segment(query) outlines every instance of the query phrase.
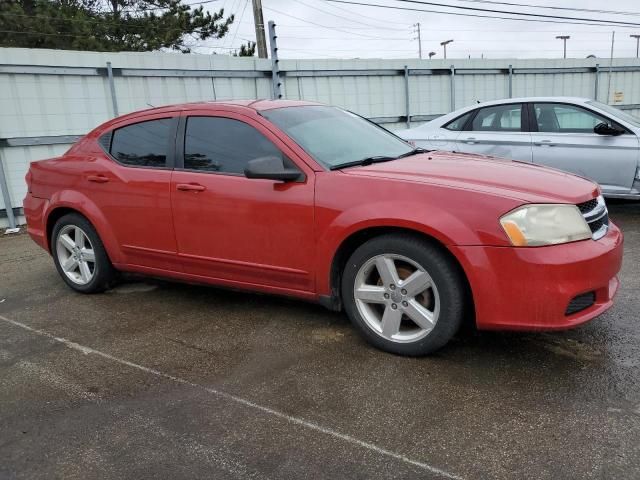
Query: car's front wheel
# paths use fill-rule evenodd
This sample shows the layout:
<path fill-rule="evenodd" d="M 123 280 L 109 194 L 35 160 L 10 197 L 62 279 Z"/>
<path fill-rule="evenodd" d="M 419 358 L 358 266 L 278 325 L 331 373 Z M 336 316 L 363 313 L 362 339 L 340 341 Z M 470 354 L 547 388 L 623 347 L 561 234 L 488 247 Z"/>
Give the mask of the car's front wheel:
<path fill-rule="evenodd" d="M 412 235 L 390 234 L 371 239 L 357 249 L 348 260 L 343 273 L 342 286 L 342 296 L 346 311 L 353 323 L 369 342 L 383 350 L 404 355 L 423 355 L 433 352 L 447 343 L 460 327 L 463 318 L 465 298 L 465 284 L 460 270 L 441 249 L 430 243 Z"/>
<path fill-rule="evenodd" d="M 51 241 L 52 254 L 57 269 L 61 277 L 72 289 L 84 293 L 94 293 L 103 291 L 108 288 L 116 273 L 110 261 L 102 243 L 95 229 L 85 217 L 75 213 L 62 216 L 54 226 Z"/>

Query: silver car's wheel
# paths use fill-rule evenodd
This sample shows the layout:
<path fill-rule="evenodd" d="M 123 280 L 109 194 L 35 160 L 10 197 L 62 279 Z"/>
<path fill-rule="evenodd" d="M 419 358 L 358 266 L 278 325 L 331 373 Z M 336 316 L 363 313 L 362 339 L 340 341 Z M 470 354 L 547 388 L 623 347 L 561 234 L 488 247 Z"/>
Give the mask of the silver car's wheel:
<path fill-rule="evenodd" d="M 367 326 L 374 332 L 389 341 L 401 343 L 415 342 L 427 336 L 434 328 L 439 318 L 440 306 L 440 299 L 437 287 L 426 269 L 417 262 L 405 256 L 394 254 L 383 254 L 372 257 L 362 265 L 356 274 L 353 293 L 357 309 Z"/>
<path fill-rule="evenodd" d="M 65 225 L 58 233 L 56 240 L 56 249 L 59 265 L 68 279 L 76 285 L 85 285 L 91 282 L 94 276 L 96 259 L 93 246 L 87 234 L 79 227 L 75 225 Z"/>

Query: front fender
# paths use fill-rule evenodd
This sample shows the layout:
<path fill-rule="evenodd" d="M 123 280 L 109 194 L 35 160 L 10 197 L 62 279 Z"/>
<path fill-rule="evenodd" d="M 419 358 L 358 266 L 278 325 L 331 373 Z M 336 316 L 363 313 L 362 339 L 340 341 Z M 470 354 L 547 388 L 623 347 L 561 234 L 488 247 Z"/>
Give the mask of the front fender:
<path fill-rule="evenodd" d="M 62 208 L 68 208 L 79 212 L 89 220 L 96 230 L 105 248 L 110 259 L 114 263 L 120 263 L 124 262 L 124 256 L 114 235 L 106 219 L 100 210 L 90 198 L 80 192 L 73 190 L 62 190 L 55 192 L 51 197 L 45 215 L 46 220 L 44 225 L 48 224 L 50 215 L 57 209 Z M 47 239 L 47 246 L 51 252 L 50 239 Z"/>
<path fill-rule="evenodd" d="M 463 238 L 471 243 L 481 243 L 478 233 L 458 218 L 441 208 L 431 205 L 427 206 L 422 202 L 387 200 L 361 204 L 342 212 L 330 221 L 320 234 L 317 245 L 317 276 L 318 294 L 327 296 L 331 291 L 331 270 L 334 258 L 343 243 L 350 237 L 358 232 L 375 227 L 390 227 L 401 228 L 418 232 L 434 238 L 445 246 L 458 244 L 457 240 Z"/>

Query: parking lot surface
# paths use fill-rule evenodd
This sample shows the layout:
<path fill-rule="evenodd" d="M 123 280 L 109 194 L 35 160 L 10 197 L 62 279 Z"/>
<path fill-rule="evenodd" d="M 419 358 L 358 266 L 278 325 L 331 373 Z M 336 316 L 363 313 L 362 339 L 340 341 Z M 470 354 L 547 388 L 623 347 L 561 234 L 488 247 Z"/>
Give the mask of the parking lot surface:
<path fill-rule="evenodd" d="M 343 314 L 329 312 L 319 306 L 281 298 L 145 279 L 129 279 L 104 295 L 74 294 L 59 278 L 49 256 L 24 235 L 0 237 L 0 479 L 243 478 L 468 478 L 555 478 L 640 479 L 640 203 L 610 204 L 610 214 L 627 236 L 621 288 L 614 308 L 594 321 L 573 331 L 554 333 L 462 332 L 442 351 L 427 358 L 402 358 L 374 350 L 358 337 Z"/>

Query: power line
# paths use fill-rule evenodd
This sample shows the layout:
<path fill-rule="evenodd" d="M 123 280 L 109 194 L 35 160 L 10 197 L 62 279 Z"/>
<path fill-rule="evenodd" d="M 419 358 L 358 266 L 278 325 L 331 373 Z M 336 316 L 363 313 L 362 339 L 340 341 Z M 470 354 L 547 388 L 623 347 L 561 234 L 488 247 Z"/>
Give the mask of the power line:
<path fill-rule="evenodd" d="M 138 13 L 139 12 L 151 11 L 164 10 L 168 8 L 166 7 L 148 7 L 150 8 L 146 8 L 131 10 L 124 10 L 125 13 L 134 12 Z M 203 0 L 205 1 L 200 1 L 189 4 L 185 4 L 189 6 L 202 5 L 212 3 L 219 1 L 220 0 Z"/>
<path fill-rule="evenodd" d="M 333 13 L 329 11 L 316 7 L 305 2 L 301 0 L 294 0 L 296 2 L 323 13 L 354 23 L 371 27 L 376 29 L 380 29 L 381 27 L 364 22 Z M 408 27 L 408 24 L 405 25 Z"/>
<path fill-rule="evenodd" d="M 278 35 L 284 39 L 303 40 L 328 40 L 345 41 L 343 40 L 356 41 L 368 42 L 375 41 L 392 41 L 409 42 L 412 40 L 409 38 L 387 38 L 365 39 L 355 39 L 352 37 L 321 37 L 311 36 L 309 37 L 291 36 L 283 34 Z"/>
<path fill-rule="evenodd" d="M 490 13 L 504 14 L 520 16 L 567 20 L 576 21 L 582 21 L 595 22 L 620 25 L 640 26 L 640 23 L 627 22 L 614 20 L 604 20 L 588 18 L 573 17 L 569 17 L 557 15 L 540 14 L 523 12 L 518 12 L 503 10 L 498 10 L 464 6 L 432 2 L 421 0 L 394 0 L 399 2 L 433 6 L 464 10 L 467 11 L 474 11 Z"/>
<path fill-rule="evenodd" d="M 617 11 L 593 9 L 574 7 L 565 7 L 541 5 L 537 5 L 507 2 L 486 0 L 459 0 L 457 1 L 466 2 L 488 4 L 492 4 L 513 6 L 526 7 L 540 9 L 545 9 L 567 11 L 575 11 L 606 14 L 640 16 L 640 12 Z"/>
<path fill-rule="evenodd" d="M 291 18 L 322 28 L 338 31 L 352 35 L 354 35 L 366 38 L 385 38 L 378 35 L 373 35 L 363 34 L 352 32 L 336 27 L 332 27 L 318 23 L 310 21 L 300 17 L 294 16 L 270 7 L 263 7 L 266 9 L 285 16 Z"/>
<path fill-rule="evenodd" d="M 495 33 L 495 28 L 486 29 L 474 28 L 460 28 L 453 26 L 442 28 L 435 27 L 430 25 L 428 31 L 462 32 Z M 568 30 L 562 27 L 562 32 L 575 33 L 585 33 L 611 36 L 611 30 L 596 30 L 592 29 L 572 30 Z M 543 33 L 556 33 L 560 30 L 544 30 L 502 29 L 501 27 L 500 32 L 509 33 L 530 33 L 534 34 Z M 396 28 L 372 27 L 362 27 L 346 25 L 339 26 L 351 30 L 361 30 L 365 31 L 370 30 L 390 30 L 398 32 L 400 30 Z M 296 24 L 290 24 L 278 22 L 277 25 L 280 29 L 308 29 L 307 26 Z M 575 23 L 575 25 L 583 25 L 590 28 L 591 24 L 585 23 Z M 357 5 L 372 6 L 376 6 L 385 7 L 382 5 L 364 4 Z M 439 13 L 457 15 L 452 12 L 435 12 Z M 566 25 L 562 22 L 548 22 L 551 23 L 557 23 L 561 25 Z M 252 24 L 252 22 L 243 21 L 242 24 Z M 603 27 L 607 25 L 597 25 Z M 322 0 L 328 2 L 331 0 Z"/>
<path fill-rule="evenodd" d="M 558 21 L 542 19 L 505 17 L 492 15 L 486 15 L 466 13 L 451 12 L 427 9 L 422 9 L 407 7 L 373 4 L 348 0 L 323 0 L 328 2 L 355 5 L 370 7 L 409 11 L 458 16 L 495 19 L 530 22 L 560 24 L 564 25 L 569 24 L 592 26 L 606 26 L 601 23 L 596 23 L 565 21 Z M 627 25 L 617 25 L 621 28 L 631 28 Z"/>
<path fill-rule="evenodd" d="M 334 8 L 350 14 L 352 15 L 356 15 L 363 18 L 369 19 L 386 24 L 390 24 L 388 23 L 399 25 L 407 26 L 407 22 L 395 22 L 387 19 L 381 20 L 375 17 L 367 16 L 360 13 L 353 12 L 353 11 L 346 8 L 340 7 L 336 5 L 329 5 Z M 389 28 L 387 27 L 372 27 L 377 29 L 384 28 Z"/>
<path fill-rule="evenodd" d="M 238 32 L 240 28 L 240 24 L 245 13 L 249 0 L 245 0 L 245 3 L 238 22 L 233 38 L 230 43 L 230 45 L 233 45 L 237 36 Z"/>
<path fill-rule="evenodd" d="M 0 12 L 0 17 L 4 16 L 13 17 L 48 20 L 58 22 L 83 23 L 88 24 L 105 25 L 116 26 L 122 28 L 145 29 L 146 27 L 138 25 L 127 25 L 123 23 L 117 22 L 106 21 L 106 19 L 92 18 L 63 18 L 44 15 L 39 15 L 17 14 L 5 12 Z M 153 8 L 137 10 L 135 13 L 153 10 L 166 9 L 161 7 L 155 7 Z M 198 4 L 211 3 L 220 0 L 209 0 L 207 1 L 194 3 L 189 5 L 190 6 Z M 110 15 L 110 12 L 102 12 L 98 14 Z M 129 17 L 133 20 L 137 20 L 139 17 Z"/>

